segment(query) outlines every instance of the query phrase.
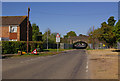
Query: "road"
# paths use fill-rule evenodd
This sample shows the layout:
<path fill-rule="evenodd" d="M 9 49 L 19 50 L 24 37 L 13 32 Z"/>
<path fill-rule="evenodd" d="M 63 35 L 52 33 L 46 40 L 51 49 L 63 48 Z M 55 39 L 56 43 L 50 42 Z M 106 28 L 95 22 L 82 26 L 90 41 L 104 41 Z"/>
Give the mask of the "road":
<path fill-rule="evenodd" d="M 88 68 L 87 55 L 85 50 L 73 50 L 75 51 L 70 51 L 56 55 L 51 56 L 33 57 L 16 57 L 5 59 L 4 58 L 2 62 L 3 64 L 2 69 L 3 67 L 2 74 L 3 79 L 88 79 L 89 77 Z"/>

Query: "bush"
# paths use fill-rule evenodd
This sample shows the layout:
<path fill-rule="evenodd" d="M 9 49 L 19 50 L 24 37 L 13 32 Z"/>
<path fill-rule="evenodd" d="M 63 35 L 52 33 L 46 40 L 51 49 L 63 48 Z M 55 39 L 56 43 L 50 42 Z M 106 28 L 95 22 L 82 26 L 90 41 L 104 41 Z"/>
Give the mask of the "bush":
<path fill-rule="evenodd" d="M 26 41 L 2 41 L 2 54 L 13 54 L 18 52 L 18 50 L 21 51 L 25 51 L 26 53 L 27 43 Z M 42 42 L 34 41 L 29 41 L 29 52 L 33 51 L 35 48 L 40 48 L 42 51 L 43 47 L 43 43 Z"/>

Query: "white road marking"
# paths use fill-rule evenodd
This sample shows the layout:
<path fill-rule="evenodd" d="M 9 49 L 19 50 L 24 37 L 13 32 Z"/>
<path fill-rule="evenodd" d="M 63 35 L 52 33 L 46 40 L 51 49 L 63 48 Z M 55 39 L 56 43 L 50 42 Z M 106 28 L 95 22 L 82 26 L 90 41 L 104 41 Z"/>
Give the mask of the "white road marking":
<path fill-rule="evenodd" d="M 88 65 L 87 64 L 86 69 L 88 69 Z"/>
<path fill-rule="evenodd" d="M 86 71 L 87 73 L 88 71 L 88 62 L 87 60 Z"/>
<path fill-rule="evenodd" d="M 87 61 L 86 69 L 88 69 L 88 63 Z"/>
<path fill-rule="evenodd" d="M 88 70 L 85 71 L 88 72 Z"/>

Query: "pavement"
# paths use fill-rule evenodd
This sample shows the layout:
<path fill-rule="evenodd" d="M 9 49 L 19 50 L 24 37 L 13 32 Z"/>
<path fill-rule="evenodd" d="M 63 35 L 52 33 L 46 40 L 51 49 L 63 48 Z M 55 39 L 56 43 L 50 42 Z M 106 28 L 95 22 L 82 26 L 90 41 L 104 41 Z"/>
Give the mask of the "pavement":
<path fill-rule="evenodd" d="M 48 56 L 28 57 L 16 57 L 4 59 L 2 61 L 2 78 L 5 79 L 89 79 L 88 61 L 88 59 L 87 55 L 86 50 L 79 49 L 79 50 L 68 51 L 64 53 L 58 54 L 59 55 Z"/>
<path fill-rule="evenodd" d="M 118 52 L 115 52 L 116 49 L 108 49 L 100 50 L 102 49 L 97 49 L 95 50 L 88 50 L 89 64 L 89 70 L 91 79 L 110 79 L 108 80 L 113 79 L 115 80 L 113 81 L 118 81 L 117 78 L 118 80 L 118 75 L 119 75 L 118 71 L 119 67 L 118 69 L 118 62 L 119 64 L 118 60 L 119 62 L 118 57 Z"/>

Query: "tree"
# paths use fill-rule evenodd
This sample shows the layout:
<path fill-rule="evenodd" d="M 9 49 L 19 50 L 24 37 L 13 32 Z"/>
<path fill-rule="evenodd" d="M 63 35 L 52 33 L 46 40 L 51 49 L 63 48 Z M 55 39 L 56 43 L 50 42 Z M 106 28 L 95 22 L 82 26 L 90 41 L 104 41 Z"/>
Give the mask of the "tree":
<path fill-rule="evenodd" d="M 75 32 L 73 31 L 71 31 L 67 33 L 68 34 L 63 37 L 66 38 L 77 36 Z"/>
<path fill-rule="evenodd" d="M 48 28 L 43 35 L 43 37 L 42 38 L 44 43 L 47 43 L 47 35 L 48 37 L 48 41 L 49 41 L 51 33 L 51 30 Z"/>
<path fill-rule="evenodd" d="M 39 33 L 39 28 L 34 22 L 32 25 L 32 39 L 33 41 L 37 41 L 37 37 Z"/>
<path fill-rule="evenodd" d="M 51 33 L 50 38 L 50 42 L 52 43 L 56 43 L 56 37 L 57 33 L 55 32 L 53 33 Z"/>
<path fill-rule="evenodd" d="M 114 27 L 110 26 L 106 24 L 104 24 L 101 28 L 102 32 L 100 36 L 101 40 L 103 40 L 107 43 L 112 47 L 116 40 L 115 37 L 115 33 L 113 31 Z"/>
<path fill-rule="evenodd" d="M 116 19 L 115 21 L 113 16 L 111 16 L 108 20 L 108 24 L 105 22 L 101 23 L 101 27 L 97 29 L 94 30 L 94 33 L 92 30 L 89 34 L 89 38 L 90 40 L 93 35 L 95 39 L 96 38 L 100 40 L 101 41 L 105 41 L 106 43 L 107 44 L 112 47 L 113 47 L 113 46 L 116 42 L 115 32 L 112 30 L 114 30 L 114 26 Z M 116 26 L 116 28 L 117 28 L 117 27 Z"/>
<path fill-rule="evenodd" d="M 114 25 L 116 21 L 112 15 L 108 20 L 108 25 L 110 26 L 114 26 Z"/>
<path fill-rule="evenodd" d="M 55 44 L 56 42 L 56 37 L 57 33 L 55 32 L 56 33 L 51 33 L 51 30 L 49 29 L 47 29 L 43 35 L 43 42 L 46 43 L 47 43 L 47 34 L 48 36 L 48 43 L 51 44 Z"/>
<path fill-rule="evenodd" d="M 101 24 L 101 28 L 102 26 L 107 24 L 108 23 L 104 22 L 102 23 Z"/>
<path fill-rule="evenodd" d="M 120 19 L 116 24 L 114 28 L 115 35 L 117 43 L 118 42 L 120 42 Z"/>

